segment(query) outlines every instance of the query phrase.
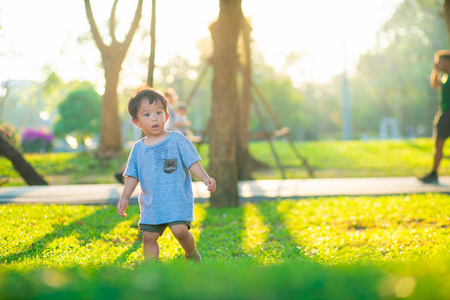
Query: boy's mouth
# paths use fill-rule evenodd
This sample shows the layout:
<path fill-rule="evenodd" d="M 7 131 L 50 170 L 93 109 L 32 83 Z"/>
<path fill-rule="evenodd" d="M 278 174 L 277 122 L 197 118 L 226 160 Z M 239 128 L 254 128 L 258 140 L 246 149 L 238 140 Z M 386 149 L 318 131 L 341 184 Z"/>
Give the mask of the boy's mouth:
<path fill-rule="evenodd" d="M 152 128 L 153 130 L 157 130 L 159 127 L 159 125 L 153 125 Z"/>

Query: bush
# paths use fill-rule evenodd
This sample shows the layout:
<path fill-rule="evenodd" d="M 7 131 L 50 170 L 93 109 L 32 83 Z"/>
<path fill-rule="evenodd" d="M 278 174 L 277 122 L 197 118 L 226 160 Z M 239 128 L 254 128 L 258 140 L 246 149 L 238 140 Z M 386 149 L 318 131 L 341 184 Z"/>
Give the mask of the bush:
<path fill-rule="evenodd" d="M 22 136 L 21 146 L 24 153 L 28 153 L 32 152 L 37 153 L 43 153 L 52 151 L 53 147 L 52 142 L 54 136 L 50 133 L 48 134 L 41 130 L 38 131 L 30 128 L 26 130 Z"/>
<path fill-rule="evenodd" d="M 83 149 L 85 146 L 85 138 L 92 137 L 99 132 L 100 128 L 101 108 L 101 98 L 92 86 L 85 86 L 69 93 L 65 99 L 58 105 L 58 111 L 59 117 L 56 121 L 53 127 L 54 134 L 59 137 L 64 137 L 69 134 L 76 138 L 78 143 Z"/>

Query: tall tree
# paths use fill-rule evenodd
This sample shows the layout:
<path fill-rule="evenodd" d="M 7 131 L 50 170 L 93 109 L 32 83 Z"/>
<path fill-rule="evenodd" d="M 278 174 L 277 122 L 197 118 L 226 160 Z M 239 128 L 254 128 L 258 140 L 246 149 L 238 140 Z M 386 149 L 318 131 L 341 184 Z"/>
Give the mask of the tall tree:
<path fill-rule="evenodd" d="M 238 63 L 237 44 L 242 15 L 241 4 L 241 0 L 220 0 L 220 10 L 218 19 L 210 27 L 214 48 L 212 63 L 214 69 L 212 107 L 211 116 L 210 135 L 210 167 L 211 173 L 217 181 L 217 191 L 211 195 L 210 203 L 212 207 L 217 207 L 238 206 L 238 185 L 237 148 L 238 131 L 237 130 L 237 92 L 236 75 Z"/>
<path fill-rule="evenodd" d="M 111 12 L 109 22 L 109 29 L 111 41 L 110 45 L 106 45 L 99 31 L 93 15 L 90 0 L 84 0 L 87 16 L 94 39 L 101 54 L 103 67 L 105 72 L 105 93 L 102 100 L 102 115 L 100 131 L 100 142 L 98 154 L 102 158 L 111 158 L 119 155 L 122 151 L 120 125 L 120 121 L 118 111 L 118 99 L 117 90 L 119 79 L 119 75 L 124 58 L 139 24 L 139 21 L 141 17 L 143 0 L 139 0 L 130 29 L 123 42 L 119 42 L 116 38 L 115 30 L 116 26 L 115 17 L 118 0 L 114 1 Z"/>

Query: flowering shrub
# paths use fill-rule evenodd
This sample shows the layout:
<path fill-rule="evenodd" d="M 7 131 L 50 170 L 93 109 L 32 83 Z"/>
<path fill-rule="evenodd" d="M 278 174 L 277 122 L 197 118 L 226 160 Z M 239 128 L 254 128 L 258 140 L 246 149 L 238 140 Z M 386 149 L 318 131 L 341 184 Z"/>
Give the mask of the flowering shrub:
<path fill-rule="evenodd" d="M 52 141 L 54 136 L 50 133 L 48 134 L 41 130 L 37 131 L 30 128 L 25 131 L 22 136 L 22 142 L 21 140 L 22 149 L 24 153 L 31 152 L 37 152 L 41 153 L 46 152 L 50 152 L 53 148 Z"/>

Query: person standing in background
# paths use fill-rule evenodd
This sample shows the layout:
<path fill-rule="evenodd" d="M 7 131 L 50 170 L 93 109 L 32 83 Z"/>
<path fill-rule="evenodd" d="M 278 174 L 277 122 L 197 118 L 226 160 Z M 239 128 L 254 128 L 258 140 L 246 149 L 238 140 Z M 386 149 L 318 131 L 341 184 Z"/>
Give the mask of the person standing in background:
<path fill-rule="evenodd" d="M 443 155 L 443 150 L 444 144 L 450 133 L 450 82 L 449 78 L 450 68 L 450 50 L 440 50 L 435 53 L 433 69 L 430 76 L 430 83 L 433 88 L 441 91 L 439 105 L 439 110 L 434 121 L 434 131 L 433 135 L 434 143 L 434 158 L 431 172 L 425 176 L 418 179 L 423 183 L 436 184 L 438 183 L 438 171 Z"/>

